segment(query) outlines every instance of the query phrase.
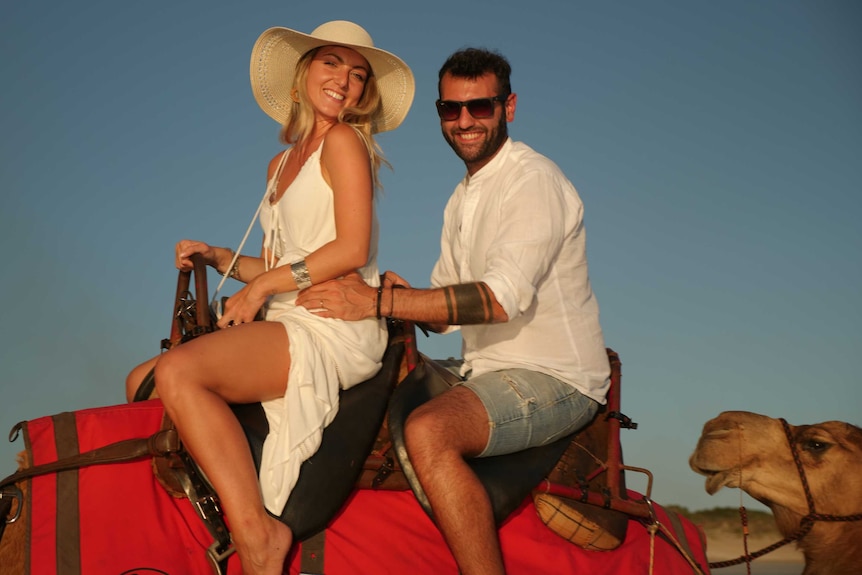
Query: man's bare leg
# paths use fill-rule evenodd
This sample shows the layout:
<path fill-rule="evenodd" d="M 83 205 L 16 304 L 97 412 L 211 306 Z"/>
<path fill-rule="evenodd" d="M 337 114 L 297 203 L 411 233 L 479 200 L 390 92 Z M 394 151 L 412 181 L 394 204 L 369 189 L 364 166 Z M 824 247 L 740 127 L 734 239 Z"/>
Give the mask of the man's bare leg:
<path fill-rule="evenodd" d="M 480 454 L 487 442 L 489 432 L 488 417 L 484 407 L 476 395 L 468 389 L 459 387 L 445 393 L 420 406 L 409 416 L 405 426 L 405 442 L 409 457 L 431 505 L 438 526 L 458 565 L 462 575 L 504 575 L 505 571 L 492 509 L 486 490 L 464 459 Z"/>

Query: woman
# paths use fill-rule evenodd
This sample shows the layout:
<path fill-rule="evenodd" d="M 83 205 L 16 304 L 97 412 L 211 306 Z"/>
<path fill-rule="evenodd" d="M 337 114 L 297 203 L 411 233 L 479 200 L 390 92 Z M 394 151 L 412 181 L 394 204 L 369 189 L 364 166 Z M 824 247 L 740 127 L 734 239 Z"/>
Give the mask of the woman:
<path fill-rule="evenodd" d="M 208 265 L 247 284 L 226 302 L 218 331 L 185 343 L 135 368 L 126 380 L 129 398 L 154 365 L 157 391 L 191 454 L 215 487 L 225 510 L 244 574 L 279 574 L 293 539 L 289 528 L 266 512 L 279 515 L 296 480 L 300 464 L 318 449 L 322 430 L 336 415 L 339 390 L 368 379 L 378 370 L 386 342 L 385 323 L 378 319 L 349 322 L 320 318 L 294 303 L 298 290 L 357 270 L 369 284 L 379 282 L 377 262 L 377 223 L 372 199 L 382 158 L 371 134 L 398 127 L 412 103 L 414 84 L 411 71 L 401 59 L 376 48 L 365 30 L 351 22 L 335 21 L 321 25 L 309 35 L 283 28 L 268 29 L 254 45 L 251 62 L 252 89 L 262 110 L 282 124 L 282 141 L 293 146 L 272 158 L 260 219 L 265 234 L 261 257 L 235 256 L 232 250 L 186 239 L 176 244 L 176 266 L 182 270 L 192 269 L 191 255 L 200 253 Z M 227 404 L 262 402 L 270 425 L 258 479 L 245 436 Z M 263 306 L 266 321 L 252 321 Z"/>

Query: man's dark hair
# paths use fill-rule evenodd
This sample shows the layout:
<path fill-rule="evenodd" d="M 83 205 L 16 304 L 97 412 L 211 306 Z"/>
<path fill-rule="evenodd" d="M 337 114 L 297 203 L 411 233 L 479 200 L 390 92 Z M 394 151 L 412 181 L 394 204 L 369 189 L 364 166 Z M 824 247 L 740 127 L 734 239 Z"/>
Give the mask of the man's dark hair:
<path fill-rule="evenodd" d="M 498 53 L 486 49 L 476 48 L 465 48 L 454 53 L 448 58 L 441 68 L 438 75 L 438 95 L 440 91 L 440 82 L 446 73 L 459 78 L 466 78 L 474 80 L 490 72 L 496 76 L 500 90 L 499 96 L 508 96 L 511 92 L 510 76 L 511 72 L 511 66 L 505 57 Z"/>

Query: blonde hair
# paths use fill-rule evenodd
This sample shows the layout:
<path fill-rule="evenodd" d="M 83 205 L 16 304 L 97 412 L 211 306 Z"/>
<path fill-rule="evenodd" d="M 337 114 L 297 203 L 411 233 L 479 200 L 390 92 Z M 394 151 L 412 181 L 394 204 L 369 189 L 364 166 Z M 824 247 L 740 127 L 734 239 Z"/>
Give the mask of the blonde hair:
<path fill-rule="evenodd" d="M 382 189 L 378 174 L 381 165 L 390 166 L 373 136 L 375 125 L 382 117 L 382 101 L 375 76 L 372 70 L 366 80 L 362 96 L 355 106 L 344 108 L 339 114 L 338 121 L 352 127 L 365 145 L 368 152 L 372 170 L 372 183 L 375 190 Z M 307 97 L 306 82 L 311 62 L 320 48 L 316 48 L 305 53 L 297 63 L 293 92 L 297 96 L 292 102 L 292 108 L 288 121 L 281 129 L 280 140 L 287 145 L 296 145 L 311 136 L 314 125 L 314 112 Z"/>

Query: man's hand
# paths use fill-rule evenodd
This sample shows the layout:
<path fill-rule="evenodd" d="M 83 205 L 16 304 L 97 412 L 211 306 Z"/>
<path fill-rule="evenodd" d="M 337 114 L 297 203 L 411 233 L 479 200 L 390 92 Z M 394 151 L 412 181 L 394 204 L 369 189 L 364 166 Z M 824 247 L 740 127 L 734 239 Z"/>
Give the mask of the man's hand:
<path fill-rule="evenodd" d="M 383 286 L 386 288 L 390 288 L 398 286 L 405 288 L 411 288 L 410 284 L 404 279 L 394 272 L 388 269 L 383 275 Z"/>
<path fill-rule="evenodd" d="M 353 321 L 376 316 L 377 289 L 368 285 L 357 272 L 351 272 L 342 278 L 330 280 L 319 284 L 314 285 L 299 292 L 295 304 L 305 307 L 317 316 Z"/>

